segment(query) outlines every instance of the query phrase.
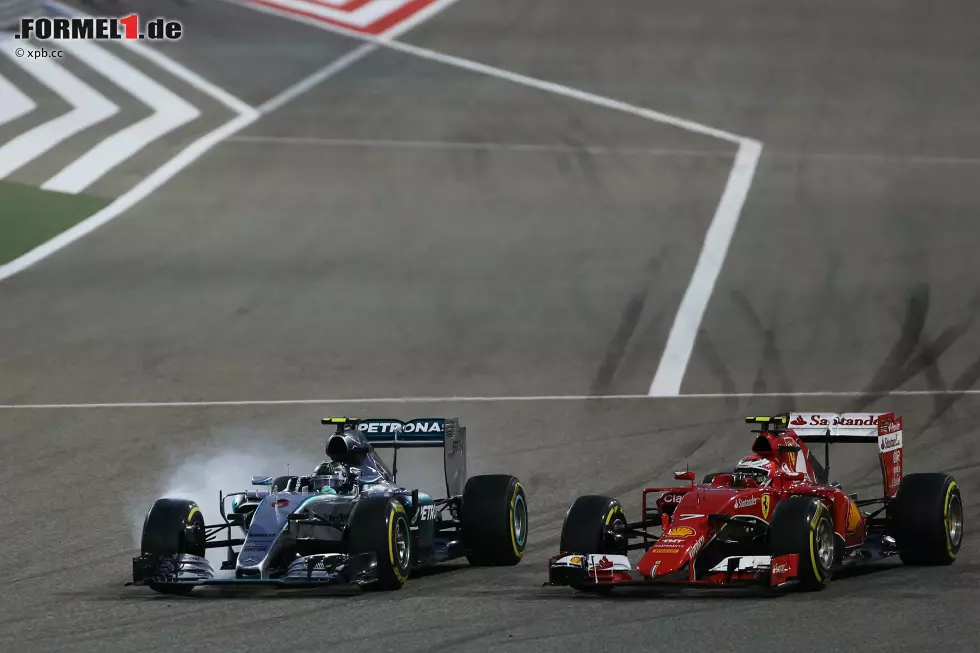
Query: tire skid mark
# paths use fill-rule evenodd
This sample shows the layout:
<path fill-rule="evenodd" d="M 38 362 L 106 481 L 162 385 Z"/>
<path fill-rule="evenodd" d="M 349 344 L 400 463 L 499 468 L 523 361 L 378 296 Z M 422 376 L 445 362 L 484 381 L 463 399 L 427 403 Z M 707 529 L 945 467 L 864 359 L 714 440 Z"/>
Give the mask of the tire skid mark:
<path fill-rule="evenodd" d="M 624 360 L 629 343 L 632 339 L 640 320 L 661 264 L 662 258 L 660 254 L 648 261 L 646 268 L 646 274 L 639 287 L 635 289 L 623 310 L 617 330 L 609 344 L 603 360 L 590 387 L 590 394 L 597 395 L 606 394 L 611 386 L 615 374 Z"/>
<path fill-rule="evenodd" d="M 751 325 L 761 336 L 763 343 L 763 348 L 760 365 L 753 386 L 753 393 L 764 393 L 768 391 L 765 376 L 767 372 L 771 370 L 780 386 L 787 392 L 793 392 L 793 386 L 783 364 L 782 357 L 776 342 L 775 331 L 772 326 L 766 326 L 760 318 L 746 295 L 741 290 L 737 290 L 732 293 L 732 299 L 735 305 L 743 314 Z M 796 402 L 791 396 L 788 400 L 788 410 L 792 412 L 796 411 Z M 778 306 L 779 302 L 774 303 Z"/>

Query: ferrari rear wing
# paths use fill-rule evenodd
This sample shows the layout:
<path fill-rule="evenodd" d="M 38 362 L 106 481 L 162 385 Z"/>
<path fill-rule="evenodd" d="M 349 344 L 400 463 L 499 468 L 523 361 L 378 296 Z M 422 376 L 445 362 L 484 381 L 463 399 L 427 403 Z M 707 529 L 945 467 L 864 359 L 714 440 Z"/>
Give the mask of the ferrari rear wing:
<path fill-rule="evenodd" d="M 877 443 L 882 472 L 885 496 L 890 498 L 895 496 L 903 475 L 903 420 L 892 413 L 788 413 L 788 428 L 792 430 L 801 441 L 808 443 L 824 443 L 828 445 L 840 443 Z M 829 471 L 829 449 L 825 455 L 825 465 Z"/>
<path fill-rule="evenodd" d="M 467 478 L 465 445 L 466 427 L 460 425 L 458 418 L 417 418 L 406 421 L 388 418 L 327 417 L 321 420 L 322 424 L 336 426 L 336 433 L 340 435 L 354 429 L 372 446 L 379 449 L 393 449 L 396 463 L 399 448 L 442 448 L 444 452 L 444 463 L 448 496 L 461 496 Z"/>
<path fill-rule="evenodd" d="M 877 443 L 879 436 L 878 427 L 881 416 L 892 416 L 892 413 L 789 413 L 787 426 L 794 431 L 801 441 L 809 443 Z"/>

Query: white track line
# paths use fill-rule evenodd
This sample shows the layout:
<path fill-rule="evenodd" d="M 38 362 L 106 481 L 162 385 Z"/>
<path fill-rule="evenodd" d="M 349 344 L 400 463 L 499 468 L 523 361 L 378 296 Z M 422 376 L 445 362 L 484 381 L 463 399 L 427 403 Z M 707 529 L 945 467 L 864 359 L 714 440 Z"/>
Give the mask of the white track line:
<path fill-rule="evenodd" d="M 435 397 L 349 398 L 338 398 L 278 400 L 204 401 L 138 402 L 77 403 L 51 404 L 0 404 L 0 410 L 39 409 L 137 408 L 182 408 L 215 407 L 282 406 L 307 405 L 451 403 L 561 402 L 641 400 L 652 401 L 667 399 L 719 399 L 742 398 L 830 398 L 936 396 L 980 396 L 980 389 L 966 390 L 925 390 L 921 391 L 901 390 L 878 392 L 842 391 L 812 392 L 685 394 L 667 397 L 652 397 L 648 395 L 582 395 L 469 397 L 465 396 Z"/>
<path fill-rule="evenodd" d="M 10 174 L 51 149 L 64 140 L 114 115 L 119 111 L 119 107 L 50 59 L 33 59 L 15 56 L 14 52 L 18 47 L 33 52 L 39 49 L 27 43 L 15 44 L 14 40 L 5 40 L 0 43 L 0 49 L 15 63 L 74 107 L 71 111 L 19 135 L 0 147 L 0 179 L 6 178 Z"/>
<path fill-rule="evenodd" d="M 411 149 L 450 150 L 463 150 L 571 154 L 585 153 L 599 155 L 603 154 L 665 157 L 669 156 L 734 159 L 737 154 L 729 149 L 723 150 L 589 145 L 576 146 L 552 144 L 489 142 L 360 139 L 309 137 L 271 136 L 237 136 L 228 140 L 238 143 L 252 143 L 270 145 L 292 145 L 336 147 Z"/>
<path fill-rule="evenodd" d="M 377 45 L 368 43 L 361 45 L 309 76 L 300 81 L 258 107 L 259 114 L 266 114 L 274 111 L 288 103 L 367 56 L 378 49 Z"/>
<path fill-rule="evenodd" d="M 708 229 L 698 261 L 676 316 L 657 370 L 649 390 L 649 396 L 678 396 L 701 323 L 722 268 L 762 152 L 762 142 L 686 119 L 570 87 L 394 40 L 394 36 L 401 34 L 397 26 L 380 37 L 374 37 L 351 30 L 269 7 L 233 0 L 224 1 L 303 23 L 427 60 L 507 81 L 527 87 L 638 117 L 738 145 L 738 151 L 724 191 Z"/>
<path fill-rule="evenodd" d="M 42 185 L 42 189 L 74 194 L 81 192 L 110 171 L 164 135 L 196 119 L 201 114 L 198 109 L 139 70 L 91 41 L 68 40 L 59 42 L 59 46 L 112 81 L 122 89 L 138 98 L 153 109 L 154 113 L 148 117 L 130 125 L 99 142 L 96 146 L 75 160 Z"/>
<path fill-rule="evenodd" d="M 256 121 L 259 113 L 237 98 L 215 86 L 181 65 L 159 53 L 150 56 L 140 53 L 157 63 L 166 60 L 165 70 L 177 74 L 180 78 L 239 113 L 235 118 L 197 139 L 105 208 L 52 239 L 5 265 L 0 265 L 0 281 L 15 275 L 72 243 L 117 217 L 148 196 L 219 143 Z M 47 10 L 64 15 L 88 16 L 84 13 L 57 3 L 45 3 Z M 47 60 L 30 61 L 33 65 Z M 142 49 L 133 47 L 136 52 Z"/>
<path fill-rule="evenodd" d="M 9 278 L 79 239 L 122 214 L 156 190 L 219 143 L 252 123 L 258 118 L 258 113 L 239 116 L 218 128 L 200 137 L 105 208 L 20 257 L 0 267 L 0 281 Z"/>
<path fill-rule="evenodd" d="M 740 146 L 723 195 L 708 230 L 692 277 L 676 315 L 658 368 L 649 390 L 649 396 L 675 396 L 679 394 L 681 386 L 707 306 L 722 268 L 761 155 L 761 144 L 746 140 Z"/>
<path fill-rule="evenodd" d="M 701 322 L 722 267 L 762 151 L 761 142 L 692 121 L 566 86 L 393 40 L 429 16 L 451 4 L 453 0 L 445 0 L 432 7 L 424 17 L 393 28 L 378 38 L 268 7 L 232 1 L 241 6 L 300 22 L 424 59 L 508 81 L 527 87 L 643 118 L 735 144 L 739 147 L 734 167 L 706 235 L 704 246 L 676 317 L 649 394 L 653 396 L 678 396 Z M 319 76 L 319 81 L 302 82 L 264 104 L 264 112 L 274 111 L 338 71 L 328 66 Z M 352 63 L 369 54 L 373 48 L 363 46 L 346 55 Z"/>
<path fill-rule="evenodd" d="M 207 80 L 199 74 L 189 69 L 142 42 L 125 40 L 120 43 L 134 53 L 149 61 L 166 72 L 216 100 L 234 112 L 240 114 L 250 114 L 256 110 L 235 96 Z M 52 1 L 49 5 L 53 7 L 64 6 Z"/>
<path fill-rule="evenodd" d="M 17 119 L 29 113 L 35 109 L 36 105 L 34 101 L 18 89 L 19 88 L 2 75 L 0 75 L 0 98 L 2 98 L 2 102 L 0 102 L 0 126 Z"/>
<path fill-rule="evenodd" d="M 407 30 L 390 30 L 380 37 L 371 36 L 335 25 L 261 5 L 256 5 L 244 0 L 221 0 L 230 4 L 316 27 L 334 33 L 370 43 L 427 60 L 485 75 L 549 93 L 628 114 L 735 144 L 746 142 L 757 142 L 729 132 L 661 112 L 634 105 L 607 97 L 462 58 L 394 40 L 390 34 L 400 34 Z"/>
<path fill-rule="evenodd" d="M 142 44 L 123 41 L 124 45 L 165 70 L 226 105 L 240 115 L 227 123 L 196 140 L 111 204 L 73 227 L 18 258 L 0 267 L 0 282 L 28 268 L 117 217 L 144 199 L 212 148 L 254 122 L 262 115 L 258 111 L 182 65 Z M 53 13 L 68 16 L 91 16 L 86 13 L 58 2 L 43 2 L 44 9 Z M 279 95 L 298 94 L 296 88 L 303 86 L 302 82 Z M 313 75 L 321 82 L 328 78 L 323 69 Z M 283 102 L 278 96 L 269 100 L 265 105 L 274 106 Z M 354 63 L 355 50 L 344 56 L 350 59 L 347 65 Z M 332 75 L 341 72 L 334 62 Z M 44 62 L 43 58 L 32 63 Z"/>
<path fill-rule="evenodd" d="M 738 135 L 675 116 L 556 83 L 513 72 L 401 42 L 383 39 L 377 41 L 390 49 L 428 60 L 507 81 L 526 87 L 642 118 L 698 134 L 741 145 L 745 141 L 756 143 Z"/>
<path fill-rule="evenodd" d="M 722 196 L 708 229 L 696 267 L 677 313 L 659 365 L 649 391 L 649 396 L 674 396 L 678 395 L 704 314 L 722 268 L 762 151 L 760 142 L 695 122 L 576 89 L 394 41 L 386 41 L 387 46 L 398 51 L 506 80 L 522 85 L 679 128 L 694 133 L 736 143 L 739 149 Z"/>

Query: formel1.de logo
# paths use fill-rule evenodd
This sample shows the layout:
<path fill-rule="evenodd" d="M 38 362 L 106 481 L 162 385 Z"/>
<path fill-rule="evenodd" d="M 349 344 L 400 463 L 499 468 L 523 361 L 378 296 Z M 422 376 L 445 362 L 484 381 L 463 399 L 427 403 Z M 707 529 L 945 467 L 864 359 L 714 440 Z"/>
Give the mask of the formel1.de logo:
<path fill-rule="evenodd" d="M 101 41 L 124 40 L 178 41 L 183 33 L 183 26 L 181 22 L 158 17 L 141 24 L 140 18 L 136 13 L 120 17 L 33 17 L 20 19 L 20 32 L 14 35 L 15 39 L 46 41 L 51 40 L 92 40 Z"/>

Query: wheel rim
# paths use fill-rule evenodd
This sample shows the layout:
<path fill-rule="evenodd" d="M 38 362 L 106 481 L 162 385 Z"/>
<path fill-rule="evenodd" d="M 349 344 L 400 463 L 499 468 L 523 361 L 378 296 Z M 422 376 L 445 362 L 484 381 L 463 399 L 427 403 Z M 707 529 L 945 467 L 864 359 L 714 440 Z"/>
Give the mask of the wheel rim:
<path fill-rule="evenodd" d="M 519 547 L 523 547 L 525 541 L 527 526 L 527 511 L 523 496 L 518 496 L 515 501 L 513 513 L 513 523 L 512 525 L 516 542 Z"/>
<path fill-rule="evenodd" d="M 961 501 L 959 496 L 954 494 L 950 498 L 946 523 L 949 540 L 952 547 L 958 547 L 962 538 L 963 522 L 963 513 Z"/>
<path fill-rule="evenodd" d="M 823 569 L 830 569 L 833 563 L 834 555 L 834 539 L 830 524 L 827 520 L 821 520 L 815 536 L 815 543 L 820 564 Z"/>
<path fill-rule="evenodd" d="M 609 524 L 609 529 L 607 532 L 604 543 L 604 549 L 601 553 L 625 554 L 627 541 L 623 537 L 615 535 L 615 529 L 617 524 L 621 524 L 625 526 L 627 522 L 621 516 L 617 515 Z"/>
<path fill-rule="evenodd" d="M 402 569 L 407 569 L 410 557 L 410 544 L 407 526 L 404 519 L 399 518 L 396 524 L 395 533 L 395 552 L 396 564 Z"/>

